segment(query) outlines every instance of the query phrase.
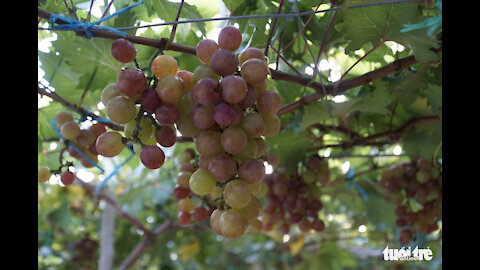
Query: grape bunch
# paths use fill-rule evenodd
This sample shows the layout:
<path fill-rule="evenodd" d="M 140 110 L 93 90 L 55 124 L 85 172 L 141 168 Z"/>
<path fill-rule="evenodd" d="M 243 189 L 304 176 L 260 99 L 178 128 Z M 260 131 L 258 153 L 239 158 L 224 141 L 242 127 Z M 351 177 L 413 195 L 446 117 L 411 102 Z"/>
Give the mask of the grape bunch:
<path fill-rule="evenodd" d="M 201 198 L 190 191 L 189 184 L 189 180 L 191 176 L 196 170 L 194 166 L 194 161 L 196 154 L 194 150 L 189 148 L 177 156 L 176 160 L 179 166 L 179 173 L 177 177 L 177 181 L 172 194 L 179 200 L 178 205 L 179 214 L 178 215 L 178 222 L 183 225 L 189 224 L 192 220 L 192 218 L 197 222 L 202 222 L 209 218 L 211 214 L 216 208 L 215 203 L 210 198 L 206 197 Z"/>
<path fill-rule="evenodd" d="M 408 162 L 397 164 L 383 171 L 380 177 L 379 185 L 385 189 L 387 198 L 395 204 L 396 225 L 402 229 L 399 236 L 399 242 L 405 245 L 411 242 L 414 237 L 416 232 L 424 234 L 428 234 L 438 229 L 438 222 L 442 217 L 442 177 L 441 170 L 433 165 L 431 162 L 423 158 L 418 158 Z"/>
<path fill-rule="evenodd" d="M 82 128 L 78 122 L 74 120 L 73 114 L 70 111 L 62 110 L 56 113 L 55 118 L 56 125 L 60 133 L 65 140 L 65 145 L 69 145 L 66 149 L 70 156 L 79 161 L 84 167 L 89 168 L 95 166 L 90 162 L 98 163 L 98 153 L 96 147 L 96 143 L 98 139 L 106 130 L 105 126 L 101 123 L 97 123 L 93 124 L 87 128 Z M 74 182 L 74 174 L 68 168 L 74 164 L 71 162 L 67 162 L 61 165 L 57 170 L 52 170 L 45 166 L 40 166 L 38 169 L 38 182 L 44 182 L 48 180 L 52 174 L 60 174 L 60 180 L 66 187 Z M 77 150 L 82 151 L 81 155 Z M 63 170 L 66 166 L 67 170 Z"/>
<path fill-rule="evenodd" d="M 242 34 L 236 27 L 226 26 L 219 33 L 218 42 L 206 38 L 197 44 L 196 53 L 202 64 L 193 71 L 193 89 L 180 100 L 181 115 L 177 126 L 181 133 L 194 138 L 195 148 L 198 153 L 197 168 L 191 174 L 188 181 L 188 190 L 198 196 L 208 196 L 217 201 L 218 207 L 210 214 L 210 224 L 214 232 L 229 238 L 240 238 L 246 231 L 250 223 L 258 231 L 261 206 L 260 200 L 255 195 L 259 192 L 265 173 L 265 167 L 260 157 L 265 154 L 266 145 L 263 137 L 272 137 L 280 131 L 280 120 L 276 114 L 281 107 L 281 99 L 279 94 L 273 90 L 266 90 L 266 81 L 269 71 L 263 53 L 257 48 L 248 48 L 235 55 L 242 42 Z"/>
<path fill-rule="evenodd" d="M 226 180 L 217 180 L 218 174 L 211 174 L 210 169 L 214 172 L 229 170 L 233 168 L 236 170 L 236 163 L 234 159 L 226 159 L 234 162 L 229 165 L 225 163 L 225 156 L 219 156 L 213 159 L 214 163 L 219 162 L 221 163 L 211 167 L 212 160 L 203 158 L 192 149 L 188 149 L 177 156 L 176 160 L 180 168 L 173 194 L 179 200 L 178 207 L 179 211 L 178 222 L 183 225 L 187 225 L 192 221 L 192 217 L 198 222 L 202 222 L 209 218 L 209 222 L 212 229 L 216 234 L 224 236 L 228 238 L 238 238 L 244 235 L 247 230 L 252 233 L 257 233 L 261 231 L 262 227 L 262 222 L 258 219 L 261 213 L 262 207 L 259 197 L 265 195 L 267 189 L 265 184 L 262 179 L 253 183 L 233 176 Z M 264 172 L 264 167 L 258 167 L 257 171 Z"/>
<path fill-rule="evenodd" d="M 284 234 L 290 233 L 292 226 L 297 225 L 300 231 L 305 232 L 309 232 L 313 231 L 320 232 L 325 229 L 325 223 L 318 216 L 319 211 L 323 209 L 323 204 L 320 199 L 321 193 L 321 184 L 329 180 L 330 173 L 328 167 L 328 162 L 316 155 L 308 158 L 305 169 L 302 173 L 299 168 L 289 175 L 284 167 L 279 167 L 271 174 L 266 175 L 264 181 L 268 187 L 268 191 L 266 195 L 267 203 L 264 208 L 262 218 L 264 231 L 269 231 L 275 228 Z"/>

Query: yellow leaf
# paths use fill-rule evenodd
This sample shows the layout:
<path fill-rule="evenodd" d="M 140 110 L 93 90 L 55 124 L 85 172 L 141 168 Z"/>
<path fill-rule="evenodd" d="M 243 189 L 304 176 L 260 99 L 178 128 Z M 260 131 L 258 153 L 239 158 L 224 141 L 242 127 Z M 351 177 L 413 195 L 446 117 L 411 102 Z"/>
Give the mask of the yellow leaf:
<path fill-rule="evenodd" d="M 198 239 L 196 238 L 194 238 L 191 242 L 184 244 L 180 247 L 180 249 L 179 253 L 181 261 L 184 262 L 188 260 L 190 258 L 196 255 L 200 250 L 200 244 Z"/>
<path fill-rule="evenodd" d="M 305 238 L 304 234 L 300 234 L 302 235 L 299 235 L 298 239 L 294 242 L 289 245 L 290 251 L 290 253 L 294 256 L 298 254 L 299 252 L 303 247 L 305 242 Z"/>

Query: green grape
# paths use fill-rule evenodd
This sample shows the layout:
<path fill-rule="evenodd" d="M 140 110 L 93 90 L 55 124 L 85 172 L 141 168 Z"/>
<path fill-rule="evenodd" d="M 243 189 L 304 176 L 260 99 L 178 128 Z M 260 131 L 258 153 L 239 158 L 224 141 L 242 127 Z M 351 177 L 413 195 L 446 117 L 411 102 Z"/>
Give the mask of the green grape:
<path fill-rule="evenodd" d="M 222 209 L 217 209 L 213 211 L 210 217 L 210 225 L 213 231 L 218 235 L 222 235 L 221 228 L 219 221 L 221 216 L 226 210 Z"/>
<path fill-rule="evenodd" d="M 223 189 L 221 187 L 217 186 L 215 186 L 209 194 L 209 197 L 213 200 L 217 199 L 218 198 L 222 195 L 223 191 Z"/>
<path fill-rule="evenodd" d="M 260 214 L 262 210 L 262 205 L 260 201 L 256 196 L 252 195 L 250 195 L 250 200 L 248 204 L 244 207 L 235 209 L 248 221 L 257 218 Z"/>
<path fill-rule="evenodd" d="M 220 76 L 219 76 L 213 71 L 209 65 L 204 64 L 199 66 L 194 70 L 193 75 L 193 83 L 195 84 L 201 79 L 209 77 L 217 81 L 220 79 Z"/>
<path fill-rule="evenodd" d="M 137 110 L 135 106 L 134 100 L 126 96 L 116 96 L 109 100 L 106 106 L 106 112 L 108 117 L 114 122 L 121 124 L 125 124 L 134 119 L 137 113 Z"/>
<path fill-rule="evenodd" d="M 225 201 L 230 207 L 235 208 L 240 208 L 244 207 L 249 203 L 251 195 L 247 182 L 239 179 L 236 179 L 229 182 L 225 185 L 224 192 L 224 197 Z"/>
<path fill-rule="evenodd" d="M 96 149 L 99 155 L 101 155 L 107 157 L 113 157 L 118 155 L 123 150 L 125 146 L 122 140 L 122 137 L 119 132 L 109 131 L 104 133 L 97 138 L 96 145 Z"/>
<path fill-rule="evenodd" d="M 276 135 L 280 132 L 281 124 L 279 117 L 276 114 L 272 115 L 265 114 L 261 114 L 265 122 L 265 132 L 263 135 L 268 138 Z"/>
<path fill-rule="evenodd" d="M 198 136 L 194 138 L 194 142 L 197 150 L 200 154 L 201 155 L 211 156 L 222 152 L 221 137 L 220 133 L 216 131 L 208 130 L 204 131 L 202 131 Z"/>
<path fill-rule="evenodd" d="M 58 111 L 55 116 L 55 119 L 57 127 L 61 127 L 63 123 L 71 121 L 74 121 L 73 115 L 72 113 L 68 111 L 62 110 L 63 111 Z"/>
<path fill-rule="evenodd" d="M 222 235 L 228 238 L 233 239 L 243 236 L 246 231 L 248 225 L 248 221 L 235 209 L 229 209 L 222 213 L 218 222 Z"/>
<path fill-rule="evenodd" d="M 184 212 L 190 212 L 194 210 L 195 206 L 193 200 L 188 197 L 180 200 L 178 205 L 179 211 Z"/>
<path fill-rule="evenodd" d="M 70 121 L 63 123 L 60 127 L 60 132 L 63 137 L 68 140 L 73 140 L 77 138 L 77 137 L 80 133 L 81 132 L 80 127 L 78 123 L 74 121 Z"/>
<path fill-rule="evenodd" d="M 238 154 L 242 152 L 245 148 L 247 144 L 247 136 L 243 130 L 239 127 L 238 127 L 232 126 L 234 127 L 229 127 L 226 129 L 224 131 L 221 135 L 221 145 L 226 152 L 232 154 Z"/>
<path fill-rule="evenodd" d="M 38 181 L 41 182 L 45 182 L 50 179 L 51 175 L 51 173 L 50 169 L 46 166 L 42 166 L 38 167 Z"/>
<path fill-rule="evenodd" d="M 215 186 L 216 182 L 215 178 L 211 175 L 209 171 L 204 169 L 199 169 L 193 173 L 190 178 L 189 183 L 190 190 L 194 193 L 198 195 L 206 195 L 210 193 Z"/>
<path fill-rule="evenodd" d="M 158 81 L 155 89 L 161 101 L 164 103 L 174 104 L 180 101 L 185 92 L 185 86 L 182 79 L 175 75 L 167 75 L 167 76 L 160 78 Z"/>

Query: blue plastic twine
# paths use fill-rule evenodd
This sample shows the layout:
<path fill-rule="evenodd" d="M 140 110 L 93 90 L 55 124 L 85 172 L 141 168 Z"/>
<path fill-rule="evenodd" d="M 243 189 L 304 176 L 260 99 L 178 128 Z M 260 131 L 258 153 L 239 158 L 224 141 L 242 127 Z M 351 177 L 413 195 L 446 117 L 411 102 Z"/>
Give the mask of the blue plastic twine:
<path fill-rule="evenodd" d="M 404 28 L 399 31 L 402 33 L 408 32 L 413 30 L 427 28 L 427 35 L 432 36 L 436 29 L 440 27 L 442 24 L 442 0 L 437 0 L 435 4 L 435 7 L 439 10 L 440 14 L 440 15 L 430 18 L 429 18 L 424 21 L 420 23 L 414 24 L 404 24 Z"/>
<path fill-rule="evenodd" d="M 91 31 L 93 29 L 101 29 L 110 31 L 115 33 L 123 37 L 126 37 L 126 33 L 111 27 L 98 25 L 99 24 L 109 19 L 114 16 L 121 14 L 128 10 L 137 6 L 143 4 L 143 0 L 130 6 L 124 8 L 116 12 L 97 21 L 92 23 L 88 22 L 81 22 L 71 18 L 55 14 L 51 14 L 50 19 L 51 29 L 54 30 L 73 30 L 71 31 L 83 30 L 88 38 L 96 37 Z M 68 24 L 61 24 L 55 25 L 55 22 L 59 19 L 67 23 Z"/>
<path fill-rule="evenodd" d="M 118 170 L 122 167 L 133 157 L 135 153 L 133 149 L 133 145 L 131 144 L 130 143 L 127 147 L 131 152 L 130 156 L 124 161 L 120 164 L 116 166 L 114 170 L 112 171 L 110 175 L 105 178 L 96 188 L 97 191 L 101 190 L 106 183 L 116 174 L 117 174 Z"/>
<path fill-rule="evenodd" d="M 55 131 L 59 137 L 63 140 L 67 141 L 68 144 L 84 158 L 91 164 L 96 167 L 103 173 L 105 172 L 103 168 L 101 167 L 87 156 L 81 150 L 68 140 L 65 139 L 61 134 L 56 124 L 56 119 L 54 118 L 50 122 L 54 128 Z M 130 144 L 126 146 L 130 151 L 131 153 L 129 157 L 124 161 L 120 164 L 115 167 L 114 169 L 96 188 L 97 191 L 101 190 L 106 183 L 116 174 L 118 173 L 119 169 L 123 166 L 133 157 L 135 153 L 133 149 L 133 146 L 134 145 Z M 101 118 L 97 119 L 94 120 L 98 121 L 99 120 L 105 122 L 110 122 L 110 120 Z M 86 120 L 86 119 L 85 115 L 81 120 L 82 122 Z"/>
<path fill-rule="evenodd" d="M 102 168 L 96 163 L 92 160 L 86 155 L 77 147 L 72 143 L 68 140 L 65 139 L 61 134 L 56 124 L 56 118 L 52 119 L 50 123 L 51 123 L 54 128 L 55 131 L 59 137 L 63 140 L 67 141 L 68 144 L 84 158 L 91 164 L 96 167 L 102 172 L 104 172 L 104 169 Z"/>
<path fill-rule="evenodd" d="M 357 183 L 353 181 L 355 176 L 355 173 L 356 171 L 354 167 L 350 167 L 348 171 L 347 172 L 347 179 L 348 183 L 346 189 L 349 190 L 350 190 L 352 184 L 353 184 L 355 188 L 360 194 L 365 201 L 369 200 L 369 198 L 368 196 L 360 185 Z"/>

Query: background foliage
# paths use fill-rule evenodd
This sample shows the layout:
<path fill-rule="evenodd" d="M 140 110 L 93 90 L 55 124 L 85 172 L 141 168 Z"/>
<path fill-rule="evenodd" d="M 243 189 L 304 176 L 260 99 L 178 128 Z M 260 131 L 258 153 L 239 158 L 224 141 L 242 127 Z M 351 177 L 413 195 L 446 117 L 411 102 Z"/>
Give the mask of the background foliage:
<path fill-rule="evenodd" d="M 364 137 L 396 130 L 412 119 L 427 117 L 442 117 L 442 56 L 430 50 L 441 45 L 441 29 L 431 36 L 423 29 L 402 33 L 403 25 L 421 22 L 437 14 L 432 5 L 405 3 L 344 10 L 300 17 L 306 42 L 299 33 L 299 25 L 296 17 L 278 19 L 270 44 L 289 62 L 288 66 L 271 47 L 269 51 L 270 68 L 296 75 L 290 65 L 303 76 L 310 76 L 314 69 L 312 57 L 324 46 L 319 62 L 320 70 L 317 81 L 327 85 L 334 82 L 359 59 L 371 51 L 345 75 L 344 80 L 361 75 L 389 64 L 397 59 L 413 55 L 419 63 L 369 83 L 352 88 L 336 96 L 318 100 L 281 116 L 282 130 L 276 137 L 266 139 L 268 150 L 279 156 L 281 164 L 291 169 L 308 156 L 317 153 L 328 158 L 331 171 L 331 181 L 344 179 L 347 168 L 354 167 L 358 171 L 371 171 L 355 178 L 370 197 L 365 201 L 354 189 L 346 190 L 347 181 L 338 181 L 324 189 L 322 197 L 325 207 L 321 214 L 326 223 L 326 230 L 320 233 L 303 235 L 293 233 L 287 242 L 277 231 L 258 235 L 248 234 L 238 240 L 229 240 L 215 235 L 207 226 L 181 229 L 159 235 L 135 264 L 136 269 L 440 269 L 442 262 L 441 229 L 429 235 L 422 235 L 411 245 L 433 249 L 434 259 L 429 262 L 384 262 L 380 252 L 387 246 L 400 248 L 393 204 L 384 197 L 384 191 L 376 186 L 382 168 L 420 156 L 441 164 L 442 121 L 432 121 L 413 125 L 397 138 L 385 137 L 385 141 L 378 140 L 370 145 L 349 145 L 345 142 L 354 142 L 352 134 Z M 100 99 L 101 89 L 115 80 L 120 69 L 132 65 L 119 63 L 110 54 L 111 39 L 81 37 L 70 31 L 50 31 L 38 30 L 39 81 L 70 102 L 105 116 Z M 75 244 L 86 235 L 95 241 L 99 241 L 103 202 L 92 197 L 88 190 L 77 184 L 64 188 L 55 176 L 47 182 L 38 184 L 38 269 L 79 269 L 70 261 L 76 253 Z M 167 160 L 161 169 L 153 171 L 143 168 L 137 155 L 124 166 L 105 188 L 114 194 L 123 209 L 138 219 L 149 229 L 157 227 L 165 220 L 177 216 L 176 202 L 171 195 L 178 169 L 174 157 L 194 143 L 184 141 L 166 151 Z M 276 14 L 280 1 L 188 0 L 183 5 L 179 20 L 245 15 Z M 59 167 L 59 156 L 62 145 L 50 123 L 56 112 L 67 108 L 45 96 L 38 96 L 38 166 Z M 113 27 L 123 27 L 174 20 L 180 3 L 163 0 L 145 0 L 143 4 L 101 24 Z M 274 18 L 255 19 L 232 20 L 244 34 L 241 49 L 247 46 L 265 49 Z M 174 42 L 194 46 L 205 37 L 214 38 L 227 21 L 209 21 L 178 25 Z M 117 216 L 115 223 L 115 252 L 114 265 L 119 265 L 142 238 L 132 224 Z M 278 90 L 284 105 L 297 101 L 302 97 L 315 93 L 311 88 L 283 80 L 268 80 L 268 88 Z M 328 0 L 319 6 L 319 1 L 283 1 L 281 13 L 293 13 L 300 12 L 331 8 Z M 173 26 L 158 26 L 125 31 L 130 34 L 151 38 L 168 38 Z M 201 63 L 194 55 L 172 51 L 163 51 L 177 59 L 180 69 L 192 71 Z M 103 177 L 96 168 L 86 169 L 75 163 L 77 176 L 97 186 Z M 38 7 L 53 13 L 71 16 L 62 0 L 41 0 Z M 137 61 L 141 67 L 146 67 L 157 50 L 149 46 L 137 45 Z M 124 151 L 119 157 L 100 159 L 100 165 L 108 171 L 128 157 L 129 151 Z M 93 1 L 92 21 L 96 21 L 110 1 Z M 74 1 L 79 19 L 87 16 L 91 1 Z M 128 0 L 115 0 L 112 6 L 116 11 L 135 2 Z M 91 261 L 95 265 L 99 255 L 98 246 Z M 41 20 L 38 27 L 49 27 L 48 20 Z M 344 7 L 363 1 L 349 1 Z M 366 227 L 365 231 L 358 229 L 362 225 Z"/>

